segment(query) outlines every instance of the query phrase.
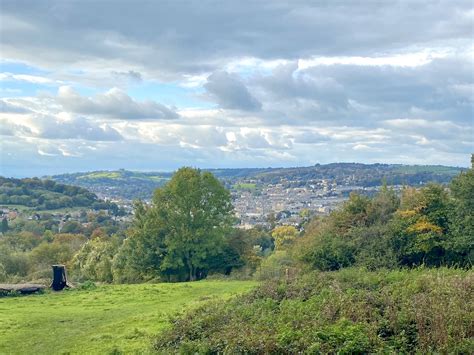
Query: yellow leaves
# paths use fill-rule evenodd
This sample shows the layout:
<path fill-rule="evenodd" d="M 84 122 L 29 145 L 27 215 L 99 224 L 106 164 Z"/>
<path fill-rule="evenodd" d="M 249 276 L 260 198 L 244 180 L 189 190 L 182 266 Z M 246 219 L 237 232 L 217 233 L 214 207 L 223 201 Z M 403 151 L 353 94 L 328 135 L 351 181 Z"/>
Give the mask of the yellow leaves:
<path fill-rule="evenodd" d="M 397 214 L 403 218 L 409 218 L 413 217 L 418 213 L 414 210 L 401 210 L 397 211 Z"/>
<path fill-rule="evenodd" d="M 298 232 L 296 228 L 292 226 L 280 226 L 275 228 L 272 232 L 272 236 L 275 240 L 275 245 L 277 250 L 282 250 L 289 246 L 293 244 L 298 234 Z"/>
<path fill-rule="evenodd" d="M 438 234 L 442 233 L 442 228 L 428 221 L 428 219 L 424 216 L 422 216 L 416 223 L 407 228 L 408 233 L 409 232 L 422 233 L 430 233 L 430 232 Z"/>

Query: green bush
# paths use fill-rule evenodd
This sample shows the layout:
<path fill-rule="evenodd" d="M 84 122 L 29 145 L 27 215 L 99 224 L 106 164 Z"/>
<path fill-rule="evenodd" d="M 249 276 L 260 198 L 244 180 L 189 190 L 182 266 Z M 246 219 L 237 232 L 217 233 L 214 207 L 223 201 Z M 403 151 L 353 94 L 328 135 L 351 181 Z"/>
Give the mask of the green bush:
<path fill-rule="evenodd" d="M 174 320 L 171 328 L 158 336 L 154 344 L 156 350 L 163 353 L 248 353 L 252 354 L 337 353 L 345 354 L 378 352 L 389 353 L 472 352 L 474 331 L 472 320 L 474 306 L 468 301 L 474 290 L 474 275 L 472 271 L 442 268 L 437 270 L 423 268 L 410 270 L 369 272 L 362 269 L 347 268 L 336 272 L 311 273 L 302 275 L 292 280 L 273 280 L 266 282 L 251 293 L 228 301 L 211 303 Z"/>
<path fill-rule="evenodd" d="M 290 256 L 287 251 L 283 250 L 284 251 L 276 251 L 272 254 L 263 260 L 255 275 L 257 280 L 266 280 L 274 278 L 279 278 L 285 276 L 285 272 L 294 265 L 294 260 Z"/>

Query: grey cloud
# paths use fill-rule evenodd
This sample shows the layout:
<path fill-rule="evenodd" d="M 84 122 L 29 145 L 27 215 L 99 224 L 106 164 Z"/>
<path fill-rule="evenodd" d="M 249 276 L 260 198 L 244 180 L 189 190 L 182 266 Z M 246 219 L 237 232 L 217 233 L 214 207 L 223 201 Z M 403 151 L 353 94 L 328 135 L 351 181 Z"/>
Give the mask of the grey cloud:
<path fill-rule="evenodd" d="M 468 58 L 446 57 L 448 58 L 436 59 L 428 64 L 412 68 L 383 66 L 379 67 L 372 67 L 347 65 L 321 66 L 308 70 L 308 75 L 316 77 L 329 77 L 341 84 L 344 88 L 345 94 L 350 98 L 367 105 L 374 106 L 383 106 L 391 113 L 407 112 L 413 107 L 436 111 L 449 111 L 451 118 L 456 118 L 452 115 L 468 117 L 468 112 L 472 110 L 472 100 L 453 89 L 453 85 L 474 85 L 474 78 L 472 68 L 472 64 Z"/>
<path fill-rule="evenodd" d="M 141 82 L 143 79 L 141 73 L 136 71 L 130 70 L 125 72 L 119 71 L 112 71 L 112 75 L 120 79 L 124 78 L 124 79 L 136 82 Z"/>
<path fill-rule="evenodd" d="M 122 140 L 122 135 L 114 129 L 106 125 L 102 127 L 98 124 L 94 123 L 83 117 L 76 117 L 66 120 L 60 120 L 55 117 L 40 115 L 35 115 L 33 122 L 39 130 L 38 137 L 49 139 L 81 139 L 91 141 L 113 141 Z"/>
<path fill-rule="evenodd" d="M 179 117 L 177 113 L 164 105 L 150 100 L 142 101 L 137 101 L 133 99 L 120 89 L 114 88 L 103 94 L 99 94 L 91 98 L 81 96 L 70 87 L 61 87 L 58 92 L 57 101 L 67 110 L 73 112 L 82 114 L 99 115 L 107 116 L 112 118 L 129 119 L 175 119 Z"/>
<path fill-rule="evenodd" d="M 103 1 L 94 2 L 60 1 L 7 0 L 2 3 L 2 12 L 6 18 L 26 25 L 20 26 L 4 26 L 2 38 L 3 55 L 52 66 L 57 63 L 68 64 L 97 60 L 114 62 L 119 57 L 122 64 L 133 63 L 147 70 L 165 76 L 179 75 L 183 73 L 212 72 L 232 58 L 246 56 L 268 59 L 294 59 L 315 55 L 337 56 L 346 55 L 370 55 L 393 52 L 411 48 L 445 46 L 454 43 L 470 43 L 472 35 L 472 19 L 468 14 L 472 9 L 472 1 L 440 1 L 427 3 L 423 1 L 357 2 L 333 3 L 306 1 L 243 1 L 233 2 L 201 1 L 197 2 Z"/>
<path fill-rule="evenodd" d="M 260 75 L 248 81 L 251 88 L 259 94 L 269 122 L 295 124 L 303 124 L 316 121 L 361 126 L 374 126 L 387 119 L 405 117 L 433 120 L 445 120 L 472 125 L 474 101 L 469 93 L 474 87 L 474 78 L 471 64 L 468 58 L 449 56 L 445 58 L 436 59 L 427 64 L 413 67 L 343 65 L 322 65 L 298 71 L 296 64 L 288 64 L 275 69 L 270 75 Z"/>
<path fill-rule="evenodd" d="M 207 82 L 204 86 L 208 93 L 216 100 L 220 107 L 227 109 L 238 109 L 248 111 L 253 111 L 261 109 L 261 103 L 251 94 L 243 83 L 237 78 L 229 74 L 230 73 L 220 71 L 214 73 L 208 77 Z"/>

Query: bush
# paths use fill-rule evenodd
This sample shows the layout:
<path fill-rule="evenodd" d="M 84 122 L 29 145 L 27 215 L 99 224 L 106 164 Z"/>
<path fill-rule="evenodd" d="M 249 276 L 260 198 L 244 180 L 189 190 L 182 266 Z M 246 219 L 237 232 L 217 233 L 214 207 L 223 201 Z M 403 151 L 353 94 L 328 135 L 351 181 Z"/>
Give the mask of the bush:
<path fill-rule="evenodd" d="M 286 270 L 288 270 L 294 266 L 294 260 L 289 256 L 287 251 L 276 251 L 268 257 L 263 260 L 254 277 L 258 280 L 265 280 L 279 278 L 285 276 Z"/>
<path fill-rule="evenodd" d="M 438 270 L 423 269 L 372 272 L 350 268 L 334 272 L 310 273 L 293 280 L 272 280 L 263 284 L 251 293 L 225 302 L 214 302 L 173 320 L 172 328 L 159 335 L 154 344 L 156 350 L 165 353 L 249 353 L 254 354 L 273 353 L 283 354 L 306 353 L 371 353 L 375 352 L 392 353 L 415 353 L 446 352 L 472 353 L 474 330 L 472 326 L 472 314 L 474 307 L 468 300 L 474 290 L 474 273 L 470 271 L 442 268 Z"/>
<path fill-rule="evenodd" d="M 330 234 L 323 233 L 314 237 L 310 243 L 308 248 L 302 253 L 301 260 L 309 264 L 314 268 L 325 271 L 336 270 L 353 265 L 355 262 L 355 248 L 351 241 L 347 239 L 345 240 L 337 236 Z"/>

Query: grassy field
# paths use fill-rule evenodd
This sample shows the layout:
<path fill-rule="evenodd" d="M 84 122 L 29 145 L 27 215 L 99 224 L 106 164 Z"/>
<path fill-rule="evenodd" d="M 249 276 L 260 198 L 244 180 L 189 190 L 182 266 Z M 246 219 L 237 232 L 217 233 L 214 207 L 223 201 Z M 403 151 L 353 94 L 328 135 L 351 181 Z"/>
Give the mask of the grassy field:
<path fill-rule="evenodd" d="M 255 183 L 239 183 L 234 185 L 234 189 L 242 189 L 255 190 L 257 186 L 256 185 Z"/>
<path fill-rule="evenodd" d="M 49 292 L 39 295 L 0 298 L 0 354 L 72 354 L 145 353 L 149 351 L 151 338 L 169 325 L 169 316 L 190 308 L 198 306 L 211 299 L 225 299 L 237 294 L 246 292 L 256 285 L 252 281 L 201 281 L 192 283 L 165 284 L 117 285 L 105 285 L 89 290 L 74 290 L 57 293 Z"/>

